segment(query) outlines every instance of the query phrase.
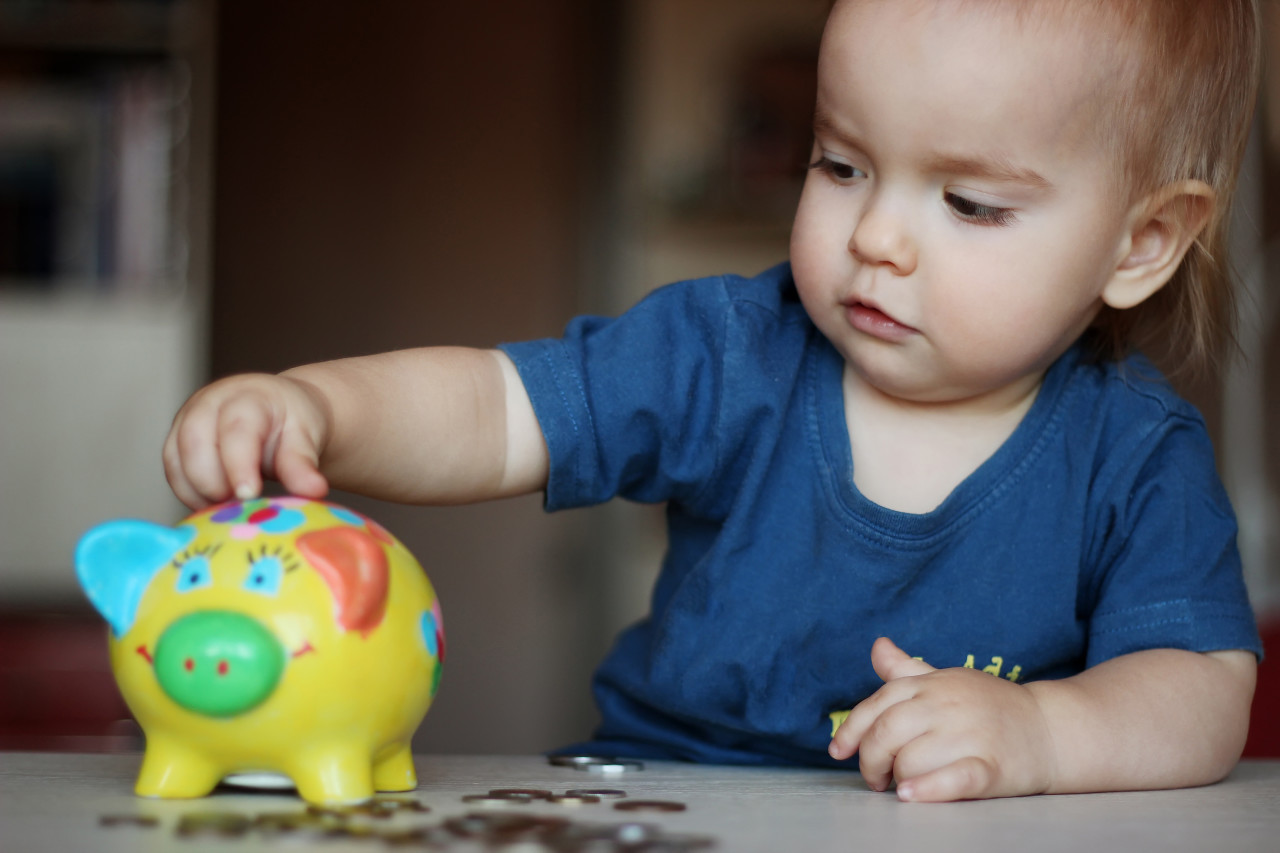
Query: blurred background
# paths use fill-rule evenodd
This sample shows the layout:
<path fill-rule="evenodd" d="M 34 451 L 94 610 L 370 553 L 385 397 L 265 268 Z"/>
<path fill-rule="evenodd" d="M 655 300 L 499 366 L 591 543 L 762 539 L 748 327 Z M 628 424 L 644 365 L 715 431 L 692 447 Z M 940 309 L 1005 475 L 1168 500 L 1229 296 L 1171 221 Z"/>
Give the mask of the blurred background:
<path fill-rule="evenodd" d="M 557 334 L 574 313 L 618 313 L 656 284 L 716 272 L 754 273 L 783 259 L 808 147 L 817 44 L 828 0 L 474 0 L 468 3 L 186 0 L 0 0 L 0 749 L 131 750 L 142 744 L 106 668 L 105 628 L 75 585 L 70 554 L 89 526 L 122 515 L 173 523 L 185 515 L 165 485 L 158 452 L 173 412 L 198 385 L 222 375 L 418 345 L 477 345 Z M 661 508 L 619 504 L 547 516 L 537 496 L 473 507 L 416 509 L 335 494 L 389 527 L 420 557 L 443 601 L 450 653 L 440 694 L 414 744 L 420 752 L 531 753 L 586 737 L 594 724 L 589 675 L 619 629 L 643 615 L 663 543 Z M 1241 522 L 1241 545 L 1255 608 L 1269 625 L 1280 604 L 1275 536 L 1280 468 L 1280 337 L 1274 333 L 1274 251 L 1280 183 L 1280 84 L 1266 89 L 1240 199 L 1236 265 L 1245 284 L 1240 360 L 1184 390 L 1206 414 Z M 1265 662 L 1249 753 L 1280 755 L 1280 701 Z M 1268 41 L 1280 37 L 1268 2 Z"/>

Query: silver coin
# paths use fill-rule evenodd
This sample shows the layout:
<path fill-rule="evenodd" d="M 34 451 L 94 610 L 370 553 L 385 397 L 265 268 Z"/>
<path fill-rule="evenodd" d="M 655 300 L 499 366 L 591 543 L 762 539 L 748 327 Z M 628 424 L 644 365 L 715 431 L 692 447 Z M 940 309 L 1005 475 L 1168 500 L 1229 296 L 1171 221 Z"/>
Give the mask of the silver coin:
<path fill-rule="evenodd" d="M 628 796 L 626 791 L 617 789 L 601 788 L 581 788 L 567 790 L 564 796 L 592 796 L 609 799 L 624 798 Z"/>
<path fill-rule="evenodd" d="M 618 761 L 617 757 L 607 756 L 581 755 L 556 755 L 548 757 L 548 763 L 555 766 L 580 768 L 584 766 L 596 764 L 612 764 Z"/>
<path fill-rule="evenodd" d="M 639 760 L 620 759 L 615 762 L 590 764 L 577 766 L 575 769 L 596 773 L 615 774 L 643 770 L 645 765 Z"/>

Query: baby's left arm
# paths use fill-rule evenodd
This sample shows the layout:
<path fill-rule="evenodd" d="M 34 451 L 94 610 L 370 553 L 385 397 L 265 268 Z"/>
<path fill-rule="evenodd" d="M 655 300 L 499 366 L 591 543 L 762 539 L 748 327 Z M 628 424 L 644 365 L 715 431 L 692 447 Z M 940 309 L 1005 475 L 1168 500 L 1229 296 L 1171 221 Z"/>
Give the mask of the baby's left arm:
<path fill-rule="evenodd" d="M 1017 684 L 973 669 L 937 669 L 910 657 L 885 637 L 872 646 L 872 664 L 886 685 L 855 707 L 831 740 L 830 755 L 841 760 L 859 752 L 860 769 L 870 788 L 884 791 L 893 779 L 902 800 L 939 801 L 1021 795 L 1185 787 L 1215 782 L 1231 771 L 1243 750 L 1256 675 L 1256 657 L 1246 650 L 1200 653 L 1169 649 L 1141 651 L 1110 659 L 1068 679 Z"/>

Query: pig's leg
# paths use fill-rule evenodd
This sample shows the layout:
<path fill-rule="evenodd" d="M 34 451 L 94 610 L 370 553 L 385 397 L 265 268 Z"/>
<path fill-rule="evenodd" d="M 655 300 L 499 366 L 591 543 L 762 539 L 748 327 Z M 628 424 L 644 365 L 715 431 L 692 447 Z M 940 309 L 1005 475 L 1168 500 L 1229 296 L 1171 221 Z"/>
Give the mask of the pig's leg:
<path fill-rule="evenodd" d="M 204 755 L 191 749 L 172 739 L 148 734 L 144 757 L 134 791 L 139 795 L 147 797 L 180 798 L 202 797 L 212 791 L 224 774 L 222 768 L 211 761 Z"/>
<path fill-rule="evenodd" d="M 373 784 L 377 791 L 404 791 L 413 790 L 417 785 L 416 774 L 409 743 L 404 743 L 394 746 L 389 754 L 385 754 L 373 765 Z"/>
<path fill-rule="evenodd" d="M 287 774 L 293 779 L 301 797 L 310 803 L 325 804 L 359 803 L 369 800 L 374 793 L 369 750 L 361 745 L 335 744 L 325 749 L 308 751 L 295 757 Z"/>

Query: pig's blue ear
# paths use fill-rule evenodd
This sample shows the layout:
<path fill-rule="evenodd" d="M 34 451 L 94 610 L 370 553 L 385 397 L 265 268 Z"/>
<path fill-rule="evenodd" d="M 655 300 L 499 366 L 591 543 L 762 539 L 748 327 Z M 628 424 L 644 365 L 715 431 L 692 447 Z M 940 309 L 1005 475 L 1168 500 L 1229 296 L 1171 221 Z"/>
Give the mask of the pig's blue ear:
<path fill-rule="evenodd" d="M 125 634 L 133 624 L 139 602 L 146 588 L 159 570 L 192 541 L 196 534 L 195 528 L 185 526 L 172 528 L 138 520 L 119 520 L 104 523 L 93 528 L 80 540 L 75 553 L 75 567 L 78 579 L 92 604 L 110 624 L 116 637 Z"/>

